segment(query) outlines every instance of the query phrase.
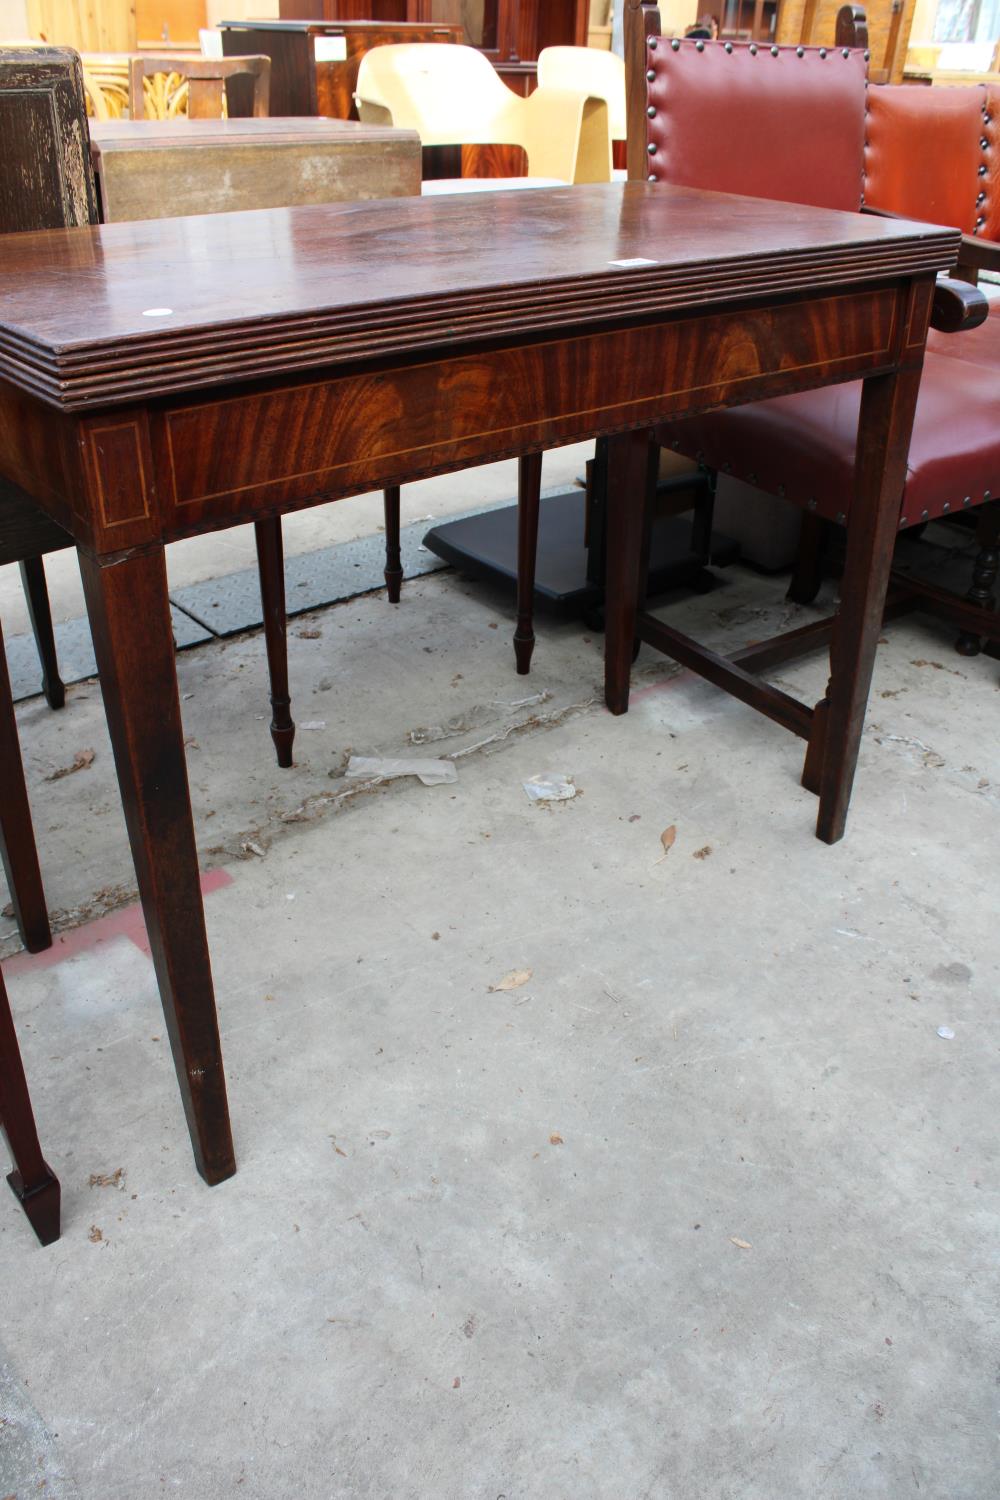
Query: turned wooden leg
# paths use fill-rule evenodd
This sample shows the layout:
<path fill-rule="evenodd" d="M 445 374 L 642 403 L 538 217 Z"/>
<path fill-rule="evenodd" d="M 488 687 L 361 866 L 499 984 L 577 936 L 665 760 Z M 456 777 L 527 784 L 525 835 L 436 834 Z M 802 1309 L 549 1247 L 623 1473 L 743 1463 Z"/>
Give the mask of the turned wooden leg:
<path fill-rule="evenodd" d="M 286 607 L 282 536 L 280 517 L 255 522 L 255 530 L 266 649 L 269 673 L 272 714 L 270 730 L 280 768 L 292 767 L 295 726 L 290 714 L 288 671 Z"/>
<path fill-rule="evenodd" d="M 828 533 L 828 523 L 814 512 L 805 511 L 802 515 L 801 527 L 792 576 L 786 596 L 791 601 L 801 605 L 811 604 L 815 599 L 822 583 L 824 558 Z"/>
<path fill-rule="evenodd" d="M 612 437 L 608 441 L 605 612 L 605 699 L 612 714 L 624 714 L 628 708 L 631 666 L 634 659 L 636 616 L 643 602 L 648 572 L 648 553 L 653 499 L 656 489 L 659 451 L 646 428 Z"/>
<path fill-rule="evenodd" d="M 863 385 L 856 460 L 855 491 L 848 522 L 841 601 L 830 649 L 832 673 L 826 703 L 817 715 L 816 732 L 823 740 L 817 837 L 831 845 L 843 836 L 866 710 L 877 642 L 881 629 L 905 478 L 905 467 L 921 371 L 908 369 L 902 373 L 868 378 Z"/>
<path fill-rule="evenodd" d="M 523 456 L 519 459 L 518 473 L 517 546 L 517 620 L 514 641 L 517 674 L 528 675 L 535 641 L 533 626 L 534 594 L 537 548 L 542 464 L 542 453 Z"/>
<path fill-rule="evenodd" d="M 48 1245 L 60 1237 L 60 1184 L 43 1158 L 5 986 L 0 974 L 0 1122 L 7 1137 L 16 1167 L 6 1178 L 42 1245 Z"/>
<path fill-rule="evenodd" d="M 172 1052 L 198 1170 L 208 1183 L 218 1183 L 236 1171 L 183 745 L 163 547 L 104 563 L 81 552 L 80 565 L 105 707 L 141 899 Z"/>
<path fill-rule="evenodd" d="M 390 603 L 399 603 L 403 576 L 400 549 L 400 488 L 395 486 L 386 488 L 383 493 L 385 534 L 385 561 L 384 576 Z"/>
<path fill-rule="evenodd" d="M 0 632 L 0 854 L 21 938 L 29 952 L 38 952 L 50 946 L 52 939 L 36 849 L 19 745 L 6 657 Z"/>
<path fill-rule="evenodd" d="M 979 547 L 974 566 L 972 584 L 966 596 L 968 601 L 985 610 L 996 610 L 996 600 L 994 591 L 1000 563 L 1000 503 L 994 503 L 984 507 L 980 515 L 977 531 L 977 539 Z M 982 648 L 982 638 L 978 635 L 963 631 L 956 640 L 955 649 L 964 656 L 976 656 Z"/>
<path fill-rule="evenodd" d="M 51 709 L 61 709 L 65 703 L 65 687 L 59 674 L 51 611 L 42 557 L 33 557 L 21 561 L 19 567 L 30 619 L 42 670 L 42 690 Z"/>

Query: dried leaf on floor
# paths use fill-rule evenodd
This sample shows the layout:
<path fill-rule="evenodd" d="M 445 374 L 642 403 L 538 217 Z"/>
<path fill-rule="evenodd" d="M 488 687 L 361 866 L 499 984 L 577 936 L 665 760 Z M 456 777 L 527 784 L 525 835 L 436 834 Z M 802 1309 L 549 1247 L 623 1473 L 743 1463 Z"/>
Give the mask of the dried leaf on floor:
<path fill-rule="evenodd" d="M 96 1173 L 90 1174 L 88 1184 L 89 1188 L 100 1187 L 116 1187 L 121 1191 L 125 1191 L 125 1170 L 122 1166 L 110 1174 Z"/>
<path fill-rule="evenodd" d="M 549 1139 L 551 1145 L 558 1146 L 563 1145 L 564 1141 L 561 1135 L 557 1133 L 551 1134 Z"/>
<path fill-rule="evenodd" d="M 241 842 L 240 849 L 244 856 L 255 855 L 260 858 L 264 858 L 266 851 L 261 845 L 252 840 L 245 840 Z"/>
<path fill-rule="evenodd" d="M 88 1237 L 91 1243 L 98 1243 L 103 1241 L 103 1234 L 101 1229 L 95 1225 L 91 1225 Z"/>
<path fill-rule="evenodd" d="M 533 974 L 533 970 L 529 968 L 523 970 L 513 971 L 505 976 L 498 984 L 488 986 L 488 993 L 508 992 L 521 987 L 529 981 Z"/>
<path fill-rule="evenodd" d="M 318 629 L 302 629 L 297 632 L 300 639 L 318 639 L 322 637 L 322 631 Z"/>
<path fill-rule="evenodd" d="M 712 854 L 712 847 L 707 845 L 693 852 L 693 856 L 695 859 L 704 860 Z"/>
<path fill-rule="evenodd" d="M 95 759 L 95 749 L 90 748 L 77 751 L 71 764 L 58 769 L 45 778 L 48 782 L 53 782 L 69 775 L 90 767 Z"/>
<path fill-rule="evenodd" d="M 743 1250 L 748 1250 L 752 1249 L 752 1245 L 750 1243 L 739 1237 L 731 1236 L 730 1239 L 734 1246 Z"/>
<path fill-rule="evenodd" d="M 657 863 L 663 862 L 667 857 L 675 842 L 677 833 L 676 825 L 669 825 L 661 834 L 660 839 L 664 852 L 660 859 Z"/>

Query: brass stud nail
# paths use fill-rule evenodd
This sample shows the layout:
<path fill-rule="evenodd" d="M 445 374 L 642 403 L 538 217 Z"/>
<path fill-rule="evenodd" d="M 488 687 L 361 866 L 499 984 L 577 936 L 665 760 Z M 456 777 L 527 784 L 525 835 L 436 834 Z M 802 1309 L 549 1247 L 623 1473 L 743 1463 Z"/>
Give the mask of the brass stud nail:
<path fill-rule="evenodd" d="M 654 69 L 649 69 L 646 74 L 646 78 L 648 82 L 654 82 L 656 79 L 656 73 Z"/>
<path fill-rule="evenodd" d="M 988 140 L 983 136 L 980 141 L 980 146 L 984 151 L 988 149 L 989 144 Z"/>
<path fill-rule="evenodd" d="M 756 56 L 758 49 L 756 44 L 751 43 L 748 49 L 749 55 Z"/>
<path fill-rule="evenodd" d="M 726 53 L 731 55 L 733 52 L 733 46 L 731 42 L 726 42 L 724 45 L 724 50 Z"/>
<path fill-rule="evenodd" d="M 870 51 L 866 50 L 864 53 L 864 60 L 866 63 L 870 61 L 870 55 L 871 57 Z"/>
<path fill-rule="evenodd" d="M 984 502 L 988 502 L 991 498 L 991 493 L 988 489 L 984 493 Z"/>
<path fill-rule="evenodd" d="M 929 518 L 929 510 L 925 509 L 921 513 L 921 520 L 926 522 Z"/>
<path fill-rule="evenodd" d="M 656 147 L 655 143 L 651 142 L 647 145 L 647 151 L 650 156 L 656 154 L 657 147 Z"/>
<path fill-rule="evenodd" d="M 647 116 L 652 119 L 656 117 L 656 108 L 652 105 L 647 106 Z"/>
<path fill-rule="evenodd" d="M 796 56 L 799 58 L 803 58 L 805 54 L 804 48 L 801 46 L 796 47 Z"/>
<path fill-rule="evenodd" d="M 772 45 L 770 49 L 771 55 L 775 57 L 779 56 L 779 49 L 776 45 Z"/>
<path fill-rule="evenodd" d="M 850 52 L 848 48 L 844 48 L 842 51 L 843 58 L 848 59 L 850 55 Z"/>
<path fill-rule="evenodd" d="M 985 163 L 978 168 L 978 175 L 982 177 L 987 174 L 987 168 Z"/>
<path fill-rule="evenodd" d="M 696 50 L 699 52 L 703 52 L 705 49 L 705 45 L 703 40 L 696 40 Z"/>
<path fill-rule="evenodd" d="M 821 59 L 825 59 L 827 55 L 827 49 L 823 48 L 819 48 L 819 56 Z"/>
<path fill-rule="evenodd" d="M 648 175 L 647 181 L 652 182 L 656 182 L 658 179 L 656 174 L 652 173 Z"/>
<path fill-rule="evenodd" d="M 942 508 L 943 513 L 948 513 L 950 510 L 950 502 L 944 502 Z"/>
<path fill-rule="evenodd" d="M 674 38 L 671 42 L 671 46 L 674 51 L 679 51 L 680 47 L 680 43 L 679 39 Z"/>
<path fill-rule="evenodd" d="M 836 524 L 843 526 L 846 524 L 846 515 L 843 511 L 836 514 Z"/>
<path fill-rule="evenodd" d="M 906 517 L 902 514 L 899 519 L 899 527 L 904 528 L 908 523 Z"/>
<path fill-rule="evenodd" d="M 963 507 L 969 507 L 971 504 L 971 497 L 966 496 L 962 501 Z"/>
<path fill-rule="evenodd" d="M 978 207 L 985 201 L 986 197 L 985 191 L 981 191 L 977 196 L 976 203 Z"/>
<path fill-rule="evenodd" d="M 658 38 L 653 36 L 648 39 L 648 44 L 651 50 L 657 48 Z"/>

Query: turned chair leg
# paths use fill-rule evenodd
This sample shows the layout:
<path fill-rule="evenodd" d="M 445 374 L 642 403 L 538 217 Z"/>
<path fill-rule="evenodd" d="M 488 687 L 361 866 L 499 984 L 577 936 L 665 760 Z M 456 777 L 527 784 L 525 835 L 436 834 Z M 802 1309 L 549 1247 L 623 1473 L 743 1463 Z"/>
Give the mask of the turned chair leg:
<path fill-rule="evenodd" d="M 281 520 L 276 518 L 255 522 L 255 531 L 266 648 L 270 682 L 270 701 L 272 709 L 271 736 L 275 747 L 279 768 L 291 768 L 295 726 L 290 714 L 285 588 Z"/>
<path fill-rule="evenodd" d="M 42 1245 L 48 1245 L 60 1237 L 60 1184 L 43 1159 L 6 990 L 0 975 L 0 1122 L 9 1142 L 15 1165 L 7 1180 Z"/>
<path fill-rule="evenodd" d="M 383 491 L 384 505 L 385 537 L 385 561 L 384 576 L 390 603 L 400 602 L 401 585 L 403 580 L 400 549 L 400 488 L 396 486 L 387 488 Z"/>
<path fill-rule="evenodd" d="M 12 899 L 15 917 L 22 940 L 29 951 L 36 952 L 50 947 L 52 939 L 36 849 L 19 745 L 3 640 L 0 632 L 0 858 Z"/>
<path fill-rule="evenodd" d="M 974 565 L 972 585 L 966 596 L 968 601 L 985 610 L 996 610 L 996 600 L 994 590 L 1000 564 L 1000 504 L 994 503 L 984 507 L 980 515 L 977 533 L 979 548 Z M 979 654 L 982 648 L 982 640 L 979 635 L 964 631 L 956 639 L 955 648 L 959 654 L 971 657 Z"/>
<path fill-rule="evenodd" d="M 792 576 L 786 596 L 791 601 L 801 605 L 811 604 L 818 594 L 823 578 L 823 570 L 829 532 L 828 523 L 820 516 L 812 512 L 803 512 L 800 533 Z"/>
<path fill-rule="evenodd" d="M 65 687 L 59 674 L 51 611 L 42 558 L 37 556 L 22 560 L 19 565 L 29 616 L 42 669 L 42 690 L 51 709 L 61 709 L 65 703 Z"/>
<path fill-rule="evenodd" d="M 517 620 L 514 641 L 516 668 L 518 675 L 528 675 L 535 642 L 533 627 L 533 612 L 542 464 L 542 453 L 520 457 L 519 463 L 517 525 Z"/>

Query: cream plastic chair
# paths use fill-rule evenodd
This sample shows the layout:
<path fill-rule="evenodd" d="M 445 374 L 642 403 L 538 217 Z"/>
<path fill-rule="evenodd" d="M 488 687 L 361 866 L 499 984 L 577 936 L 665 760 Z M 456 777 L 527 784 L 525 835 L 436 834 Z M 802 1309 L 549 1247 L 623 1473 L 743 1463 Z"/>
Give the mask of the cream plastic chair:
<path fill-rule="evenodd" d="M 608 108 L 603 98 L 590 96 L 586 88 L 560 89 L 541 87 L 525 99 L 506 87 L 488 60 L 474 48 L 432 43 L 382 46 L 369 51 L 362 59 L 355 96 L 361 121 L 416 129 L 424 146 L 491 144 L 521 145 L 527 154 L 529 176 L 556 179 L 570 183 L 608 182 L 611 178 L 611 153 Z"/>
<path fill-rule="evenodd" d="M 538 58 L 537 71 L 539 87 L 582 92 L 590 96 L 604 99 L 608 107 L 611 140 L 626 140 L 626 120 L 625 63 L 616 54 L 591 47 L 554 46 L 543 49 Z"/>

